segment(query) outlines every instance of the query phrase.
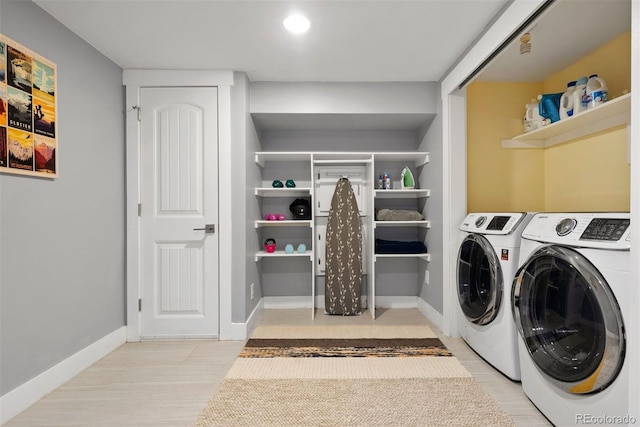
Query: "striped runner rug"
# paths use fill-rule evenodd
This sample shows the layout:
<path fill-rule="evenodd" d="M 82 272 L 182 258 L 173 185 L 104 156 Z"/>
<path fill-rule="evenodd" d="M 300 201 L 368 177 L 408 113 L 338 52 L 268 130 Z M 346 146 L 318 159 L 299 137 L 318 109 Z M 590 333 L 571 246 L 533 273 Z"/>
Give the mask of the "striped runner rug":
<path fill-rule="evenodd" d="M 196 427 L 228 426 L 514 426 L 513 422 L 474 380 L 469 373 L 426 325 L 366 325 L 296 326 L 267 325 L 257 327 L 228 373 L 220 388 L 216 391 L 196 421 Z"/>

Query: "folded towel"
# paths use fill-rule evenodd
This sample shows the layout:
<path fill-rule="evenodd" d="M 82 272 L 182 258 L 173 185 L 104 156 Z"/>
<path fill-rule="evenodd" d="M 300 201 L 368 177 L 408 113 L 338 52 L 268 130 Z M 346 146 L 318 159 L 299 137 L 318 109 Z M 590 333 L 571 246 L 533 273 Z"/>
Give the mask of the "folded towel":
<path fill-rule="evenodd" d="M 417 211 L 413 210 L 387 209 L 380 209 L 377 213 L 377 221 L 418 221 L 423 219 L 421 214 Z"/>
<path fill-rule="evenodd" d="M 416 254 L 427 253 L 427 248 L 423 242 L 419 241 L 395 241 L 376 239 L 375 242 L 375 253 L 380 254 Z"/>

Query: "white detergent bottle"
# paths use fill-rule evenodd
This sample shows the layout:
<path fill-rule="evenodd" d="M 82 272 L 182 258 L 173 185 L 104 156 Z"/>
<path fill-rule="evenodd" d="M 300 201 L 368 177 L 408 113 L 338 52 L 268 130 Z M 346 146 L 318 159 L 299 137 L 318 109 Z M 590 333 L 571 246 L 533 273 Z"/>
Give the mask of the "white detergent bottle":
<path fill-rule="evenodd" d="M 573 94 L 573 116 L 583 111 L 586 111 L 587 107 L 586 103 L 582 104 L 586 93 L 586 88 L 588 79 L 585 77 L 580 77 L 576 82 L 576 88 Z"/>
<path fill-rule="evenodd" d="M 576 81 L 572 81 L 567 84 L 567 90 L 565 91 L 560 99 L 559 114 L 561 120 L 572 116 L 573 114 L 574 102 L 573 93 L 576 89 Z"/>
<path fill-rule="evenodd" d="M 539 103 L 533 98 L 530 103 L 525 105 L 526 110 L 524 120 L 524 131 L 527 132 L 535 130 L 542 127 L 546 124 L 543 117 L 539 113 Z"/>
<path fill-rule="evenodd" d="M 597 74 L 594 74 L 589 76 L 586 88 L 585 98 L 587 109 L 589 109 L 600 105 L 608 100 L 608 89 L 603 79 L 599 78 Z"/>

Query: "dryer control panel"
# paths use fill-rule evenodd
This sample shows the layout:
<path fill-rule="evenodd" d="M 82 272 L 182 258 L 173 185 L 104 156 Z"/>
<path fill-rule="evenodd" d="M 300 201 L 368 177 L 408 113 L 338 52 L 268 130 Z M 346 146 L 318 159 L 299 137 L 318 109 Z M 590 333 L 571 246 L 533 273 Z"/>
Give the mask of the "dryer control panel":
<path fill-rule="evenodd" d="M 503 235 L 508 235 L 512 233 L 526 216 L 526 213 L 469 213 L 458 229 L 462 231 L 484 234 Z"/>
<path fill-rule="evenodd" d="M 548 243 L 562 244 L 572 246 L 620 250 L 628 250 L 630 246 L 630 213 L 541 213 L 534 216 L 522 233 L 522 238 Z"/>

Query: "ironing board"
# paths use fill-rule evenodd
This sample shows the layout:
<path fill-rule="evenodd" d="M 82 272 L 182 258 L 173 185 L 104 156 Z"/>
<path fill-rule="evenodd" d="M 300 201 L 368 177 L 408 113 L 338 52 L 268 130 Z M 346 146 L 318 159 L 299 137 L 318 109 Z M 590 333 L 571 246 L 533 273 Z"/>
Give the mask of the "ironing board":
<path fill-rule="evenodd" d="M 328 219 L 326 235 L 325 301 L 325 313 L 335 315 L 356 315 L 361 314 L 362 264 L 362 234 L 359 211 L 354 193 L 348 178 L 341 178 L 338 182 L 332 198 Z"/>

